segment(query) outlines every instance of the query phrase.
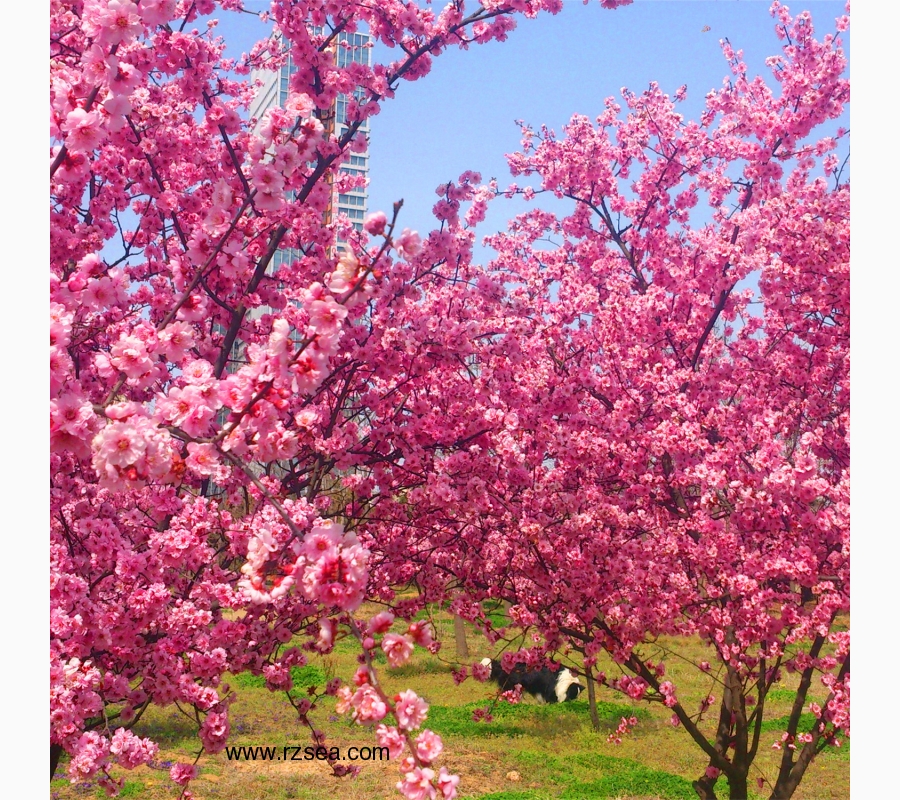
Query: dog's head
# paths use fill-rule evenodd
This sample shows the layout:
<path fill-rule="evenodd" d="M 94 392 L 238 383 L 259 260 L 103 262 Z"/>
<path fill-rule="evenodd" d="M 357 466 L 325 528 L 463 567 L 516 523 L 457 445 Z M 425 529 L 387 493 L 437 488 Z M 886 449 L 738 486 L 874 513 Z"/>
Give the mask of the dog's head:
<path fill-rule="evenodd" d="M 572 673 L 569 669 L 562 669 L 559 674 L 556 685 L 556 695 L 559 702 L 571 701 L 577 699 L 580 693 L 585 688 Z"/>
<path fill-rule="evenodd" d="M 482 665 L 490 668 L 490 680 L 499 680 L 501 676 L 505 675 L 499 661 L 496 661 L 489 658 L 484 658 L 481 662 Z"/>
<path fill-rule="evenodd" d="M 566 688 L 566 700 L 568 701 L 577 699 L 581 692 L 584 691 L 585 687 L 577 682 L 570 685 Z"/>

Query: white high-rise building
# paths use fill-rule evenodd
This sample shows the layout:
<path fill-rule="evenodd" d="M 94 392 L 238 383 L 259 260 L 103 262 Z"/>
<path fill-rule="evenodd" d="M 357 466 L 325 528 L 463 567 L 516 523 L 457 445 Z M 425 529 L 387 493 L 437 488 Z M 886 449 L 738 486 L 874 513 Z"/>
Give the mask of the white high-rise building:
<path fill-rule="evenodd" d="M 278 71 L 266 70 L 253 70 L 251 78 L 263 82 L 248 110 L 251 117 L 259 120 L 267 110 L 277 105 L 283 107 L 288 98 L 290 77 L 297 69 L 290 55 L 286 62 Z M 363 186 L 343 193 L 335 192 L 323 219 L 323 224 L 330 223 L 335 213 L 345 213 L 356 230 L 361 230 L 367 208 L 368 190 Z M 369 66 L 371 62 L 371 37 L 364 33 L 339 33 L 334 49 L 335 65 L 342 67 L 354 62 Z M 338 95 L 331 109 L 320 117 L 330 133 L 340 136 L 347 130 L 347 95 Z M 349 153 L 339 171 L 344 173 L 368 178 L 368 150 L 361 153 Z M 283 248 L 276 251 L 267 269 L 268 275 L 275 275 L 284 264 L 289 264 L 303 255 L 298 249 Z M 244 345 L 238 340 L 232 347 L 227 366 L 229 372 L 236 370 L 243 361 Z M 248 312 L 252 319 L 272 310 L 267 306 L 258 306 Z M 364 120 L 357 131 L 367 135 L 369 131 L 368 120 Z"/>
<path fill-rule="evenodd" d="M 255 71 L 252 76 L 263 80 L 263 84 L 250 107 L 251 116 L 259 119 L 265 111 L 275 105 L 284 105 L 287 99 L 290 75 L 297 70 L 291 56 L 279 71 Z M 343 67 L 353 62 L 371 66 L 371 37 L 364 33 L 340 33 L 336 42 L 334 55 L 337 66 Z M 351 191 L 335 194 L 328 215 L 341 213 L 346 214 L 356 229 L 360 230 L 367 211 L 368 192 L 364 186 Z M 343 173 L 359 176 L 368 177 L 369 154 L 367 149 L 364 153 L 350 153 L 341 168 Z M 347 95 L 338 95 L 332 109 L 334 132 L 338 137 L 347 130 Z M 276 268 L 292 255 L 279 252 L 274 260 Z M 369 131 L 368 120 L 364 120 L 358 131 L 368 135 Z"/>
<path fill-rule="evenodd" d="M 290 56 L 279 71 L 255 70 L 250 76 L 263 82 L 249 109 L 250 116 L 259 120 L 268 109 L 276 105 L 283 106 L 288 98 L 289 77 L 297 68 Z M 330 222 L 332 214 L 345 213 L 355 228 L 361 230 L 367 208 L 368 190 L 363 186 L 344 193 L 335 193 L 322 224 Z M 371 66 L 371 37 L 364 33 L 341 33 L 338 37 L 334 54 L 336 65 L 342 67 L 354 62 Z M 338 95 L 329 114 L 322 115 L 327 128 L 333 124 L 332 132 L 340 137 L 347 129 L 347 95 Z M 349 153 L 339 170 L 344 173 L 368 178 L 368 154 L 368 150 L 361 153 Z M 288 248 L 277 250 L 266 272 L 275 275 L 282 265 L 293 261 L 302 255 L 299 251 Z M 227 372 L 234 372 L 244 361 L 244 344 L 238 340 L 232 347 L 226 366 Z M 249 310 L 248 316 L 254 319 L 270 309 L 264 305 Z M 366 136 L 369 132 L 368 120 L 364 120 L 358 130 Z M 283 473 L 290 467 L 280 463 L 273 465 Z M 211 481 L 211 491 L 218 494 L 221 490 Z M 222 412 L 219 422 L 224 422 L 225 416 Z M 366 98 L 361 95 L 357 99 L 362 101 Z"/>

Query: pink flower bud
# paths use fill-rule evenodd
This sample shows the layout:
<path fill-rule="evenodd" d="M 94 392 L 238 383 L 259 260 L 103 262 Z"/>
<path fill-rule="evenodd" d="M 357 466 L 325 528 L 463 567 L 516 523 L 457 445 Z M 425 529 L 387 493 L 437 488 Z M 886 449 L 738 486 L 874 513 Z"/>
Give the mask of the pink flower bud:
<path fill-rule="evenodd" d="M 378 211 L 368 216 L 365 220 L 363 224 L 364 229 L 370 234 L 374 236 L 382 235 L 386 229 L 387 219 L 384 212 Z"/>

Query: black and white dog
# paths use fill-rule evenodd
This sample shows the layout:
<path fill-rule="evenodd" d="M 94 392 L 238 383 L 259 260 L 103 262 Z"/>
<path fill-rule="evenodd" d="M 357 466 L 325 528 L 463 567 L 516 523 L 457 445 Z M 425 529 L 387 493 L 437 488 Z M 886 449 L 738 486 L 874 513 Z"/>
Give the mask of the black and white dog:
<path fill-rule="evenodd" d="M 529 671 L 519 664 L 509 673 L 504 671 L 499 661 L 486 658 L 481 661 L 482 666 L 490 667 L 490 679 L 496 682 L 503 691 L 513 690 L 517 685 L 522 685 L 522 690 L 534 696 L 538 702 L 554 703 L 574 700 L 585 687 L 576 678 L 568 668 L 561 668 L 556 671 L 546 668 Z"/>

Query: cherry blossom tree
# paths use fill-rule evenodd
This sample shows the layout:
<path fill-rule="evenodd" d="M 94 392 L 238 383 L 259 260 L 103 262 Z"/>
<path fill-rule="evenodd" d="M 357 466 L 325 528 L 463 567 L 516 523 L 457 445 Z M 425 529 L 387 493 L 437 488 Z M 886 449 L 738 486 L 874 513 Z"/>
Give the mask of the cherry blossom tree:
<path fill-rule="evenodd" d="M 750 75 L 740 52 L 723 43 L 730 74 L 723 88 L 709 93 L 699 121 L 687 121 L 677 110 L 686 90 L 669 97 L 654 85 L 641 94 L 623 91 L 623 106 L 610 98 L 595 121 L 576 115 L 560 136 L 523 127 L 523 150 L 509 157 L 514 174 L 536 178 L 535 188 L 510 188 L 529 197 L 546 194 L 570 203 L 571 212 L 559 216 L 536 207 L 490 240 L 499 255 L 477 280 L 482 298 L 466 335 L 455 318 L 433 323 L 435 340 L 447 325 L 457 334 L 460 369 L 438 371 L 429 398 L 435 415 L 455 426 L 456 449 L 423 451 L 414 464 L 422 483 L 379 504 L 378 545 L 395 571 L 388 585 L 408 578 L 413 567 L 387 558 L 392 548 L 420 558 L 416 581 L 437 596 L 451 583 L 463 591 L 452 609 L 478 623 L 497 644 L 531 632 L 539 643 L 514 655 L 531 666 L 562 650 L 599 683 L 632 697 L 665 705 L 709 763 L 694 785 L 700 797 L 712 798 L 722 777 L 732 798 L 746 798 L 754 780 L 774 798 L 790 798 L 816 755 L 849 734 L 849 308 L 849 186 L 837 148 L 846 131 L 833 128 L 850 95 L 840 37 L 849 20 L 838 19 L 837 32 L 816 40 L 810 14 L 792 15 L 777 2 L 771 7 L 783 53 L 769 59 L 770 82 Z M 708 659 L 689 663 L 707 679 L 710 693 L 697 704 L 685 698 L 666 665 L 686 660 L 669 638 L 696 635 L 709 645 Z M 763 730 L 769 692 L 789 674 L 797 675 L 796 699 L 782 734 L 769 740 Z M 494 631 L 481 603 L 499 599 L 510 603 L 511 630 Z M 780 764 L 774 779 L 753 766 L 760 747 L 780 749 Z M 597 667 L 600 653 L 613 657 L 613 674 Z M 632 726 L 624 719 L 614 742 Z"/>
<path fill-rule="evenodd" d="M 439 737 L 421 728 L 428 707 L 411 689 L 389 698 L 371 663 L 378 646 L 394 665 L 404 662 L 414 646 L 434 647 L 428 626 L 408 621 L 423 601 L 399 603 L 368 621 L 354 616 L 364 598 L 391 596 L 387 583 L 406 553 L 383 548 L 376 563 L 365 524 L 380 498 L 374 488 L 379 472 L 400 464 L 391 437 L 419 437 L 410 419 L 429 421 L 434 411 L 417 389 L 429 376 L 433 350 L 452 351 L 452 339 L 426 339 L 433 322 L 423 318 L 418 305 L 434 288 L 434 307 L 469 289 L 454 273 L 469 264 L 473 234 L 462 226 L 440 230 L 424 241 L 413 231 L 396 232 L 397 215 L 374 214 L 358 234 L 344 218 L 325 224 L 333 192 L 359 185 L 339 166 L 367 144 L 359 128 L 404 81 L 422 78 L 442 50 L 505 39 L 518 14 L 560 11 L 561 0 L 512 0 L 474 5 L 455 0 L 439 10 L 426 3 L 274 0 L 267 15 L 274 32 L 240 60 L 225 58 L 212 13 L 245 13 L 239 0 L 51 0 L 51 775 L 65 751 L 72 780 L 94 778 L 115 793 L 111 765 L 132 768 L 153 758 L 158 746 L 131 731 L 150 705 L 176 704 L 196 720 L 202 752 L 218 753 L 228 739 L 231 692 L 222 675 L 247 670 L 264 675 L 271 690 L 284 690 L 317 741 L 324 735 L 309 721 L 310 700 L 292 692 L 290 669 L 345 634 L 359 638 L 362 658 L 354 689 L 332 683 L 326 689 L 400 759 L 400 790 L 408 796 L 455 797 L 458 779 L 433 763 L 443 749 Z M 296 66 L 286 104 L 251 122 L 245 114 L 256 88 L 248 78 L 251 67 L 278 69 L 289 52 Z M 363 28 L 399 54 L 391 64 L 338 66 L 340 35 Z M 417 449 L 450 452 L 465 444 L 466 436 L 453 431 L 420 438 Z M 327 123 L 337 95 L 351 96 L 345 133 Z M 406 460 L 407 482 L 392 476 L 390 492 L 400 492 L 421 481 L 412 460 Z M 187 788 L 197 763 L 173 766 L 172 779 Z M 275 253 L 288 249 L 290 261 L 275 272 Z"/>
<path fill-rule="evenodd" d="M 520 654 L 531 665 L 563 647 L 597 680 L 635 697 L 664 703 L 709 759 L 697 792 L 709 798 L 722 774 L 733 797 L 746 796 L 769 692 L 788 670 L 801 675 L 772 797 L 790 796 L 816 752 L 848 731 L 849 635 L 834 626 L 848 606 L 848 186 L 825 124 L 839 116 L 849 95 L 839 38 L 814 39 L 811 19 L 774 5 L 784 53 L 771 61 L 776 88 L 748 75 L 740 54 L 725 46 L 732 76 L 694 123 L 656 86 L 607 105 L 596 121 L 574 117 L 563 138 L 527 128 L 512 170 L 541 180 L 526 196 L 551 194 L 571 204 L 571 214 L 529 211 L 491 241 L 498 257 L 484 268 L 471 263 L 475 228 L 499 190 L 471 172 L 439 188 L 436 230 L 424 237 L 402 228 L 401 209 L 372 215 L 358 233 L 343 219 L 325 224 L 332 191 L 358 185 L 339 165 L 365 145 L 359 127 L 406 80 L 421 79 L 444 48 L 504 39 L 519 13 L 557 12 L 560 0 L 430 4 L 275 1 L 270 13 L 274 34 L 239 61 L 226 59 L 208 15 L 243 11 L 238 0 L 70 0 L 51 3 L 51 643 L 51 772 L 65 751 L 71 778 L 96 777 L 113 792 L 110 766 L 133 767 L 154 757 L 156 744 L 131 732 L 149 706 L 176 703 L 196 719 L 202 752 L 219 752 L 228 738 L 231 691 L 221 676 L 250 669 L 287 696 L 318 742 L 309 698 L 292 691 L 290 668 L 348 635 L 360 640 L 360 666 L 351 684 L 324 687 L 400 761 L 399 790 L 409 797 L 455 797 L 458 778 L 435 764 L 444 745 L 426 729 L 427 704 L 410 689 L 388 697 L 372 664 L 376 649 L 399 666 L 417 646 L 436 648 L 429 626 L 410 620 L 425 604 L 446 601 L 499 642 L 481 612 L 484 599 L 504 599 L 517 626 L 537 632 L 540 644 Z M 657 636 L 698 635 L 710 644 L 710 694 L 697 711 L 683 704 Z M 250 67 L 279 67 L 289 51 L 296 66 L 286 105 L 249 122 Z M 400 55 L 390 64 L 337 66 L 339 36 L 363 26 Z M 347 133 L 336 135 L 327 120 L 337 94 L 352 96 Z M 187 788 L 197 765 L 178 764 L 171 778 Z M 618 674 L 598 672 L 600 651 L 614 656 Z M 823 703 L 808 704 L 816 676 L 828 689 Z M 369 620 L 358 614 L 363 599 L 386 607 Z M 405 584 L 418 587 L 416 599 L 396 597 Z M 807 704 L 816 721 L 800 728 Z M 292 254 L 275 272 L 277 251 Z"/>

